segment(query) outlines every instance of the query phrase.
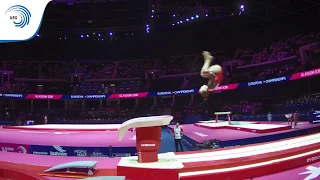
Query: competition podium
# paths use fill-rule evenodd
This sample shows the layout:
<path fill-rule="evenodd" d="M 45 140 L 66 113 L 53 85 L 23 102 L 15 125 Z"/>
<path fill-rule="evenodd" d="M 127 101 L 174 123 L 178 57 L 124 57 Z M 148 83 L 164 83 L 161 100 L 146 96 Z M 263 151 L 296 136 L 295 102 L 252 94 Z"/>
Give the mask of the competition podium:
<path fill-rule="evenodd" d="M 138 157 L 138 163 L 158 162 L 158 151 L 161 146 L 161 126 L 168 125 L 173 118 L 173 117 L 169 115 L 164 116 L 159 116 L 141 117 L 132 119 L 125 122 L 121 125 L 118 131 L 118 136 L 119 142 L 123 138 L 128 130 L 135 128 L 136 132 L 136 145 Z"/>

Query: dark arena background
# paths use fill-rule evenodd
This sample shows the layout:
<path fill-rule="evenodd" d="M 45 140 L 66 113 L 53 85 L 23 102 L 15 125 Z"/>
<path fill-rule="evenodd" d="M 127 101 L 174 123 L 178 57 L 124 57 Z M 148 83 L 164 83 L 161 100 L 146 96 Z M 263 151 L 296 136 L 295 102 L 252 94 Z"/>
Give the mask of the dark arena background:
<path fill-rule="evenodd" d="M 286 178 L 293 180 L 315 180 L 320 178 L 320 81 L 320 2 L 316 0 L 126 0 L 93 0 L 89 1 L 54 0 L 47 5 L 40 30 L 33 39 L 23 42 L 0 44 L 0 180 L 63 180 L 67 179 L 132 180 L 248 180 L 278 180 Z M 224 78 L 206 100 L 198 93 L 200 87 L 209 81 L 199 75 L 204 62 L 202 51 L 209 51 L 214 58 L 213 63 L 223 67 Z"/>

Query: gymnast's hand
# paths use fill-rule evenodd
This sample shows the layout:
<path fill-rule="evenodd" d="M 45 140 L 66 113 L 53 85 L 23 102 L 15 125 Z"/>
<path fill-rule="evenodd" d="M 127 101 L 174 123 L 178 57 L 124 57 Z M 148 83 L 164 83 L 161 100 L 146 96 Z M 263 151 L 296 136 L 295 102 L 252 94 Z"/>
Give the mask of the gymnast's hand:
<path fill-rule="evenodd" d="M 215 58 L 210 54 L 211 53 L 207 51 L 203 51 L 203 53 L 202 53 L 205 60 L 212 60 Z"/>

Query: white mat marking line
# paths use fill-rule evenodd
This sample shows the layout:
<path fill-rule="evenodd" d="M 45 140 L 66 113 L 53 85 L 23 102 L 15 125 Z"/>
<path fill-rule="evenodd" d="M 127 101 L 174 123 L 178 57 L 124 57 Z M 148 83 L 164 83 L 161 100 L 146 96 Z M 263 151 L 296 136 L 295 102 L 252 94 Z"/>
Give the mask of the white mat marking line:
<path fill-rule="evenodd" d="M 218 124 L 203 123 L 199 124 L 202 126 L 209 127 L 214 127 L 229 126 L 242 128 L 249 129 L 254 129 L 252 130 L 256 129 L 260 130 L 276 128 L 285 127 L 289 125 L 275 125 L 269 124 L 271 125 L 267 124 L 241 124 L 237 125 L 221 124 L 220 125 Z"/>
<path fill-rule="evenodd" d="M 183 155 L 177 155 L 177 157 L 180 161 L 185 162 L 189 162 L 206 161 L 213 160 L 218 157 L 223 156 L 228 156 L 224 159 L 229 159 L 232 154 L 235 155 L 242 155 L 242 157 L 252 151 L 254 151 L 257 153 L 261 152 L 266 153 L 271 150 L 281 147 L 282 150 L 287 149 L 289 149 L 293 147 L 298 147 L 320 142 L 320 135 L 313 135 L 311 136 L 283 141 L 275 143 L 261 145 L 249 147 L 240 148 L 232 150 L 216 151 L 204 153 L 199 153 Z M 273 152 L 275 151 L 270 151 Z"/>
<path fill-rule="evenodd" d="M 36 129 L 118 129 L 120 126 L 120 124 L 112 125 L 99 124 L 91 125 L 72 125 L 66 124 L 64 125 L 40 125 L 22 126 L 15 126 L 17 127 L 27 129 L 33 128 Z"/>

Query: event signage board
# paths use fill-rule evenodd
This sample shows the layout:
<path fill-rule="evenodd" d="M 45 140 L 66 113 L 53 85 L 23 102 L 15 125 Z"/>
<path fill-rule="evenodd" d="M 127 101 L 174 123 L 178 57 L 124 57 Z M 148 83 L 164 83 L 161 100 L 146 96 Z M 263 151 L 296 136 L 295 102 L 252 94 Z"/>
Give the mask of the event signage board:
<path fill-rule="evenodd" d="M 137 98 L 151 97 L 160 96 L 167 96 L 182 95 L 195 94 L 199 92 L 199 88 L 193 88 L 191 89 L 187 89 L 172 91 L 150 92 L 125 93 L 117 94 L 101 94 L 79 95 L 74 95 L 52 94 L 16 94 L 10 93 L 4 94 L 0 93 L 0 98 L 23 98 L 27 99 L 48 100 L 56 100 L 63 99 L 61 100 L 74 99 L 114 99 Z M 233 90 L 239 88 L 251 87 L 274 83 L 285 82 L 320 75 L 320 68 L 311 70 L 297 73 L 291 75 L 283 76 L 278 77 L 264 80 L 259 80 L 251 82 L 247 82 L 232 84 L 221 85 L 217 87 L 214 91 L 222 91 Z"/>
<path fill-rule="evenodd" d="M 110 148 L 106 147 L 77 147 L 57 146 L 56 145 L 50 146 L 45 146 L 31 145 L 30 149 L 30 153 L 32 154 L 39 155 L 62 156 L 67 156 L 88 157 L 110 157 Z M 111 151 L 114 157 L 117 157 L 132 156 L 136 154 L 136 148 L 134 147 L 112 147 Z"/>
<path fill-rule="evenodd" d="M 4 143 L 0 143 L 0 150 L 4 152 L 10 152 L 21 153 L 28 154 L 30 151 L 30 146 L 28 145 L 16 144 Z"/>

